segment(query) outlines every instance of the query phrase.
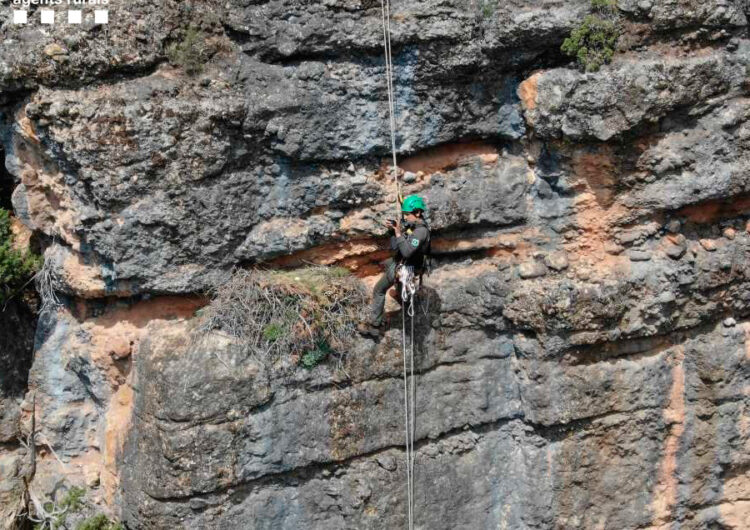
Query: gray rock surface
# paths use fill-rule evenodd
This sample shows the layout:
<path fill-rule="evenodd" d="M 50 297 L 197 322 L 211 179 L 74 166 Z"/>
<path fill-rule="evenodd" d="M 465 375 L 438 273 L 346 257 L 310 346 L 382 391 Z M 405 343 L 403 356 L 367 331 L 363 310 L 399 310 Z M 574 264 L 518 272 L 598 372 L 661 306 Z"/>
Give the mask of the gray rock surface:
<path fill-rule="evenodd" d="M 40 450 L 32 488 L 46 499 L 68 485 L 86 486 L 89 508 L 123 520 L 128 528 L 396 528 L 406 525 L 400 313 L 389 308 L 390 324 L 381 341 L 356 336 L 339 369 L 332 362 L 304 371 L 291 357 L 273 365 L 244 355 L 241 345 L 219 333 L 196 339 L 204 293 L 238 266 L 286 267 L 310 262 L 344 266 L 371 283 L 388 251 L 383 221 L 394 214 L 379 3 L 361 0 L 182 2 L 112 4 L 109 27 L 12 25 L 9 6 L 0 7 L 0 139 L 13 184 L 13 212 L 41 241 L 63 304 L 37 323 L 30 369 L 32 319 L 11 307 L 0 327 L 0 506 L 19 501 L 29 455 L 15 440 L 26 431 L 31 391 L 37 396 L 38 443 L 55 451 Z M 738 529 L 750 526 L 750 421 L 748 415 L 750 308 L 750 215 L 747 4 L 739 1 L 618 1 L 623 31 L 613 62 L 596 73 L 582 73 L 559 51 L 562 41 L 589 11 L 589 1 L 398 0 L 392 14 L 397 143 L 405 193 L 420 193 L 428 201 L 435 269 L 426 279 L 416 316 L 416 522 L 418 528 L 499 528 Z M 191 77 L 170 48 L 197 34 L 200 71 Z"/>
<path fill-rule="evenodd" d="M 15 443 L 20 433 L 20 405 L 26 390 L 34 343 L 34 313 L 28 302 L 17 297 L 3 304 L 4 310 L 0 311 L 0 342 L 3 346 L 0 350 L 0 443 Z"/>
<path fill-rule="evenodd" d="M 626 61 L 616 67 L 605 67 L 600 72 L 583 74 L 569 69 L 557 69 L 543 72 L 537 80 L 537 106 L 526 114 L 527 119 L 538 135 L 545 138 L 568 137 L 573 140 L 592 140 L 606 141 L 663 118 L 677 109 L 695 108 L 696 113 L 720 101 L 723 96 L 738 95 L 745 76 L 745 57 L 719 52 L 708 56 L 679 58 L 663 57 Z"/>

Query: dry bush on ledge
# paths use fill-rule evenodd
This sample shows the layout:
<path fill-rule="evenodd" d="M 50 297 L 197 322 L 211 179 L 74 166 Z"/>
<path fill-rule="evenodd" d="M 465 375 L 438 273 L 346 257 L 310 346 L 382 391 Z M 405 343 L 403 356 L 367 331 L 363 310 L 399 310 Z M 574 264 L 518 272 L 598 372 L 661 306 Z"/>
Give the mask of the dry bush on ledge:
<path fill-rule="evenodd" d="M 284 355 L 297 355 L 302 366 L 312 368 L 332 354 L 339 358 L 349 345 L 356 332 L 356 325 L 361 319 L 367 306 L 367 297 L 363 284 L 344 268 L 316 266 L 289 271 L 249 270 L 237 269 L 228 281 L 214 290 L 211 303 L 201 311 L 201 321 L 197 330 L 202 334 L 218 331 L 237 338 L 246 352 L 261 362 L 273 362 Z"/>

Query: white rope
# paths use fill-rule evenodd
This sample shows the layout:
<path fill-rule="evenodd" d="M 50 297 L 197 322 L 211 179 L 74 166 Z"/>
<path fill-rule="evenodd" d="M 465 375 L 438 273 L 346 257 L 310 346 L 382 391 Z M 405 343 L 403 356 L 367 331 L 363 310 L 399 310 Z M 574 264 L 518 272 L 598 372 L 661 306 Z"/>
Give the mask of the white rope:
<path fill-rule="evenodd" d="M 408 506 L 409 530 L 413 530 L 413 525 L 415 508 L 414 483 L 414 468 L 415 454 L 414 450 L 415 432 L 415 416 L 416 386 L 414 370 L 414 303 L 416 292 L 415 271 L 413 266 L 399 264 L 396 275 L 401 285 L 402 317 L 402 339 L 403 361 L 406 444 L 407 496 Z M 407 374 L 406 321 L 407 314 L 410 319 L 409 362 L 408 377 Z"/>
<path fill-rule="evenodd" d="M 392 52 L 391 47 L 390 12 L 390 0 L 381 0 L 381 9 L 382 13 L 384 49 L 387 88 L 390 137 L 392 156 L 392 169 L 393 179 L 396 185 L 397 191 L 397 205 L 401 194 L 400 182 L 398 178 L 396 142 L 395 100 L 394 94 Z"/>
<path fill-rule="evenodd" d="M 409 314 L 411 323 L 410 342 L 410 364 L 411 386 L 410 390 L 411 402 L 410 412 L 411 424 L 410 454 L 411 460 L 410 470 L 411 482 L 411 491 L 410 500 L 412 504 L 412 526 L 413 524 L 415 499 L 414 488 L 415 479 L 414 468 L 415 455 L 414 444 L 415 437 L 416 415 L 415 401 L 416 399 L 416 387 L 414 367 L 414 302 L 415 292 L 411 292 Z M 412 274 L 412 287 L 414 286 Z"/>
<path fill-rule="evenodd" d="M 407 512 L 408 529 L 413 530 L 412 500 L 411 496 L 412 488 L 411 463 L 411 446 L 409 404 L 409 394 L 407 384 L 407 363 L 406 340 L 406 313 L 402 308 L 402 344 L 403 366 L 404 397 L 405 429 L 405 445 L 406 461 L 405 465 L 407 478 Z"/>
<path fill-rule="evenodd" d="M 413 530 L 414 526 L 414 449 L 415 427 L 415 391 L 414 368 L 414 301 L 415 289 L 413 267 L 408 268 L 402 265 L 399 270 L 399 276 L 406 276 L 401 278 L 402 292 L 402 340 L 404 399 L 405 437 L 407 488 L 407 513 L 408 529 Z M 390 13 L 390 0 L 381 0 L 381 5 L 383 28 L 385 65 L 387 86 L 388 104 L 393 179 L 396 185 L 398 215 L 402 214 L 400 210 L 401 186 L 398 177 L 396 141 L 395 102 L 393 83 L 393 68 L 391 44 Z M 411 321 L 410 354 L 410 378 L 407 374 L 406 321 L 407 312 Z M 406 304 L 408 299 L 409 305 L 407 311 Z"/>
<path fill-rule="evenodd" d="M 409 316 L 414 317 L 414 310 L 413 299 L 416 293 L 415 273 L 414 266 L 402 264 L 398 266 L 397 272 L 397 276 L 401 285 L 401 301 L 413 300 L 412 301 L 407 310 Z"/>

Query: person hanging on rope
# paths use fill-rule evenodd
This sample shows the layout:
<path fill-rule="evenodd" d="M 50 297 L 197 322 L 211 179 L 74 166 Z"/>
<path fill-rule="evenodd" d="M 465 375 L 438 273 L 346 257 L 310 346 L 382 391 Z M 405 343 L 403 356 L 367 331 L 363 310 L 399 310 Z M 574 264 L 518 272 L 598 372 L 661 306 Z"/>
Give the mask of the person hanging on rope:
<path fill-rule="evenodd" d="M 397 269 L 400 264 L 414 266 L 415 276 L 421 275 L 424 270 L 430 246 L 430 231 L 424 217 L 426 206 L 424 200 L 416 195 L 409 195 L 402 201 L 401 209 L 403 218 L 397 222 L 390 220 L 385 223 L 392 230 L 391 247 L 395 255 L 384 262 L 385 269 L 383 274 L 374 287 L 370 318 L 368 322 L 361 323 L 359 327 L 360 332 L 366 335 L 379 336 L 382 331 L 386 293 L 391 286 L 396 285 L 396 299 L 400 302 L 400 287 L 397 276 Z"/>

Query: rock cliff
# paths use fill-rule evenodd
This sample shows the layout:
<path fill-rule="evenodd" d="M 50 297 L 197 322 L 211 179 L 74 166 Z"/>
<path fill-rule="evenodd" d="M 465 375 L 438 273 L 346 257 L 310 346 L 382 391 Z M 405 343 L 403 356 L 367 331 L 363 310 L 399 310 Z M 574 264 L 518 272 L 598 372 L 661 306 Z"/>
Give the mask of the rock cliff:
<path fill-rule="evenodd" d="M 388 252 L 382 221 L 393 216 L 396 187 L 388 177 L 389 139 L 380 3 L 369 0 L 110 1 L 109 26 L 96 25 L 86 9 L 83 25 L 12 25 L 10 6 L 0 7 L 0 131 L 5 161 L 0 187 L 16 216 L 39 239 L 61 303 L 35 321 L 26 305 L 14 302 L 0 316 L 0 522 L 10 529 L 29 477 L 34 494 L 47 499 L 72 486 L 85 488 L 87 503 L 130 528 L 399 528 L 406 522 L 400 311 L 395 305 L 383 340 L 357 337 L 341 368 L 329 364 L 291 371 L 245 356 L 237 342 L 217 334 L 199 343 L 191 340 L 207 290 L 225 281 L 233 267 L 293 268 L 309 262 L 346 267 L 371 287 Z M 618 0 L 622 30 L 612 64 L 583 74 L 559 47 L 592 8 L 588 0 L 393 0 L 392 20 L 397 141 L 405 191 L 426 197 L 433 234 L 434 271 L 427 277 L 417 310 L 416 527 L 437 529 L 478 528 L 739 529 L 750 527 L 750 185 L 749 4 L 740 0 Z M 33 410 L 38 429 L 35 472 L 30 476 L 30 450 L 17 441 L 27 435 Z"/>

